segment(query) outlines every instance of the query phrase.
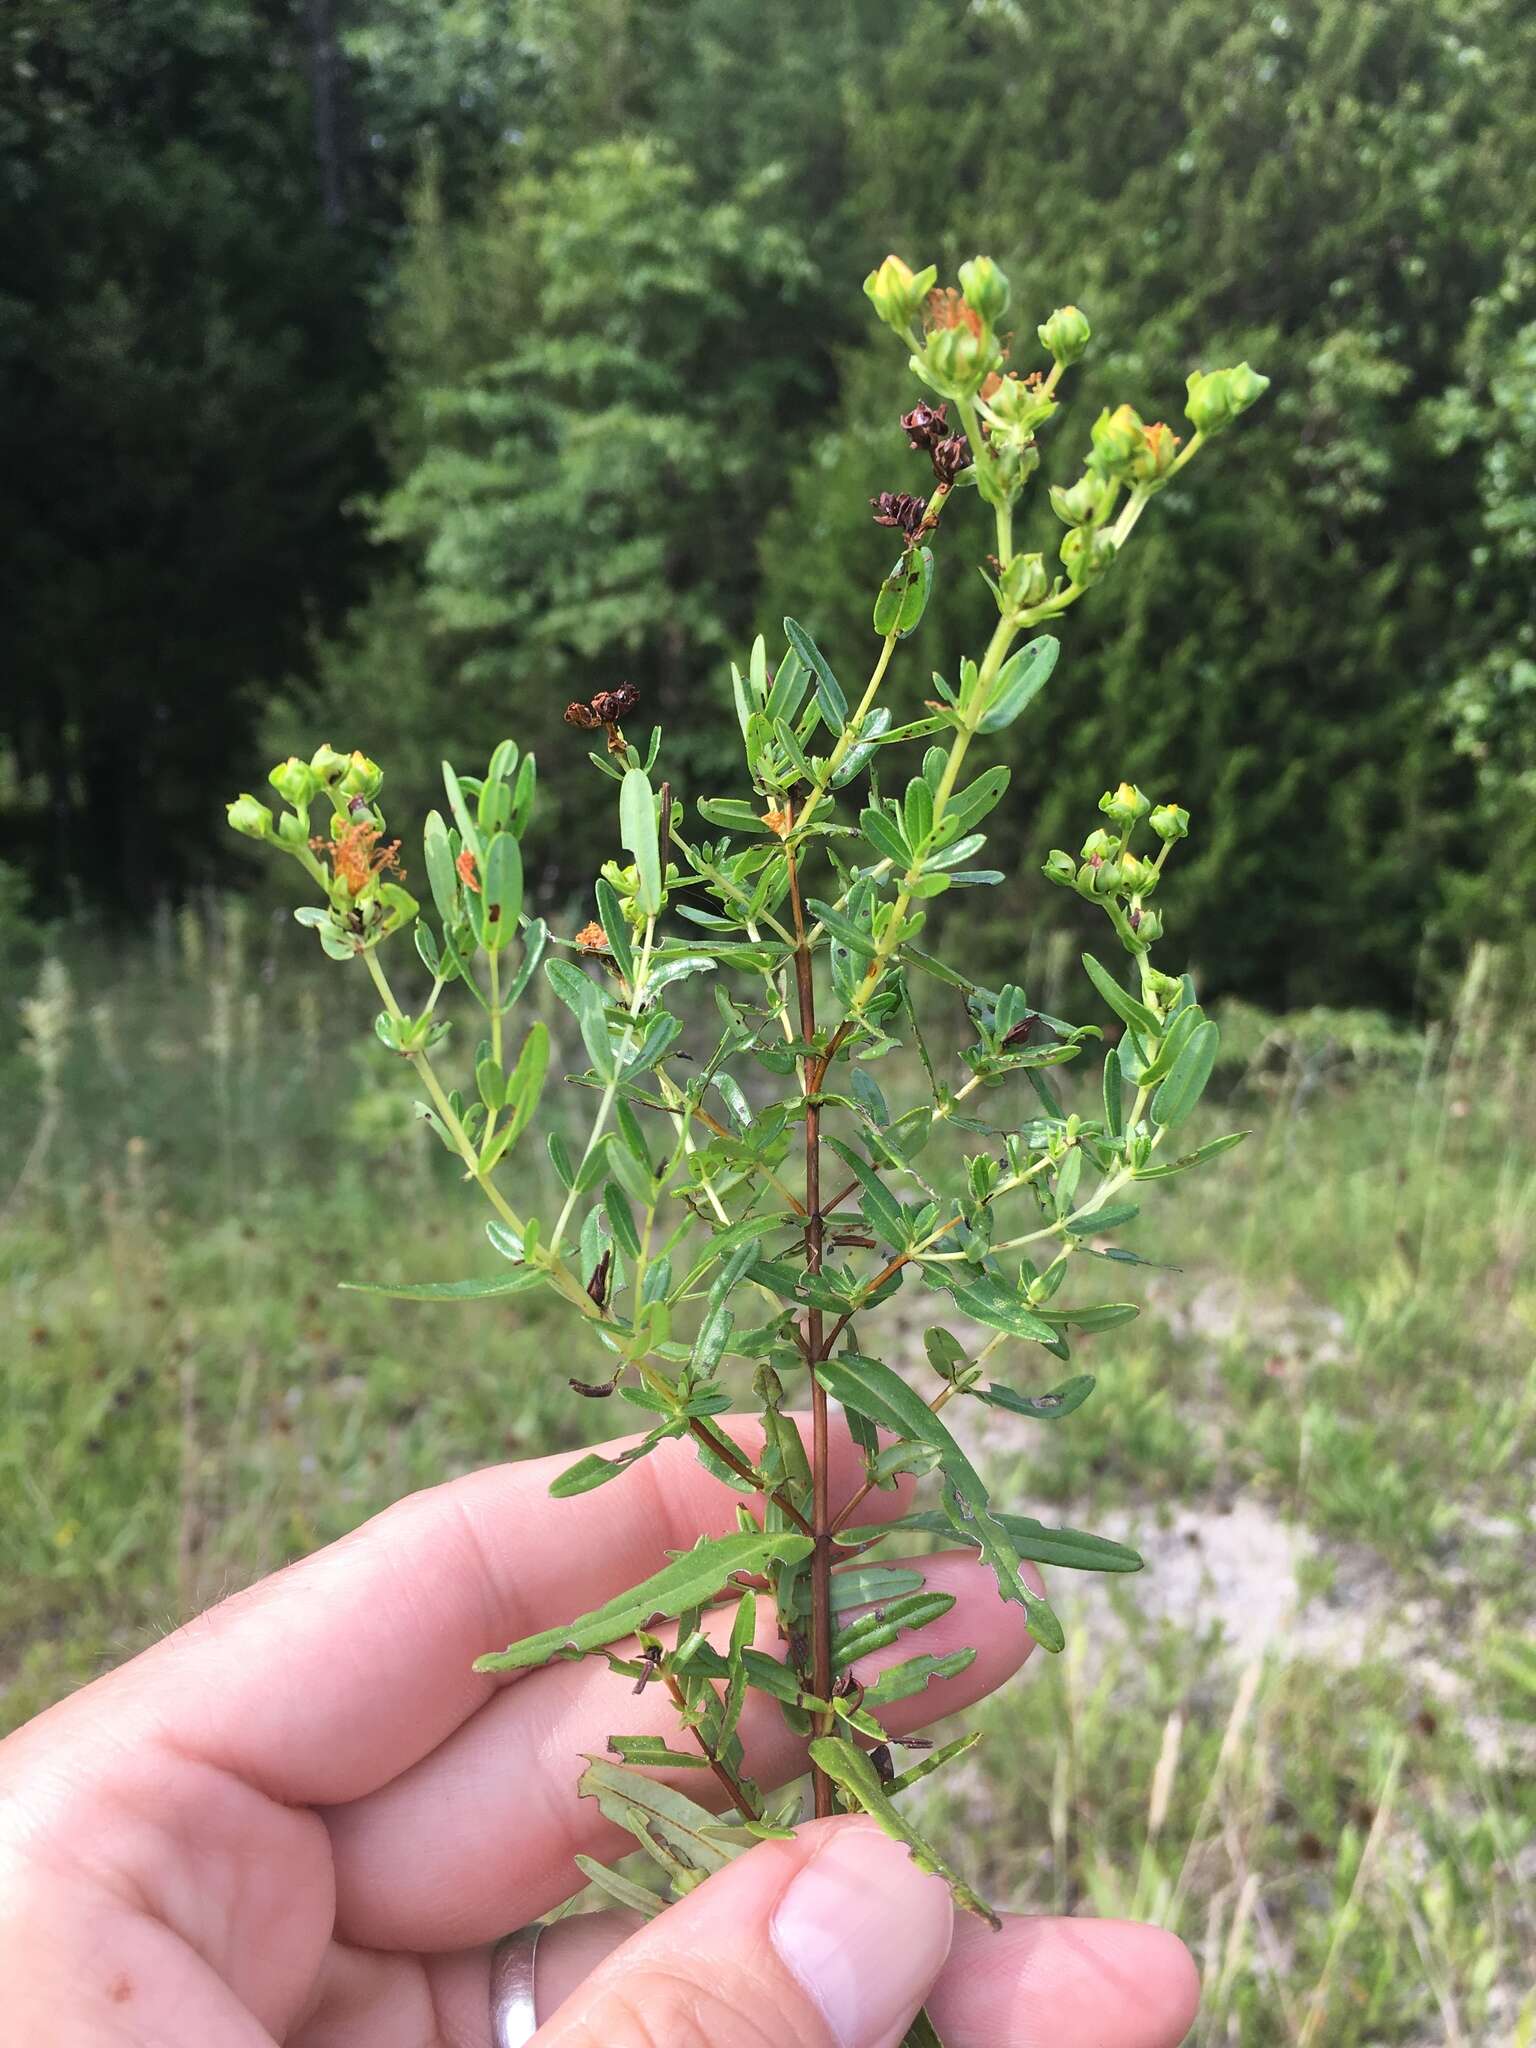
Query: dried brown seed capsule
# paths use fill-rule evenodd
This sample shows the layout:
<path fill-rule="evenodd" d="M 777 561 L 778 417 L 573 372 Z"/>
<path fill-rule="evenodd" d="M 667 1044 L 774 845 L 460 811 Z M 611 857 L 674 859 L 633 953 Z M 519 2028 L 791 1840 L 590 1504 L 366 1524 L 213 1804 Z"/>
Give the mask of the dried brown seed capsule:
<path fill-rule="evenodd" d="M 876 525 L 899 529 L 911 539 L 922 525 L 926 510 L 926 501 L 906 493 L 883 492 L 870 500 Z"/>
<path fill-rule="evenodd" d="M 972 457 L 968 441 L 964 435 L 953 435 L 936 442 L 931 449 L 931 458 L 935 477 L 942 484 L 952 484 L 958 475 L 971 465 Z"/>
<path fill-rule="evenodd" d="M 604 721 L 589 705 L 578 702 L 571 702 L 563 714 L 564 722 L 580 730 L 594 730 Z"/>
<path fill-rule="evenodd" d="M 911 411 L 901 416 L 900 423 L 913 449 L 929 450 L 948 434 L 947 404 L 932 406 L 920 401 Z"/>
<path fill-rule="evenodd" d="M 599 721 L 608 724 L 616 724 L 635 709 L 639 702 L 639 692 L 632 684 L 624 683 L 613 689 L 601 691 L 595 694 L 591 701 L 591 710 Z"/>

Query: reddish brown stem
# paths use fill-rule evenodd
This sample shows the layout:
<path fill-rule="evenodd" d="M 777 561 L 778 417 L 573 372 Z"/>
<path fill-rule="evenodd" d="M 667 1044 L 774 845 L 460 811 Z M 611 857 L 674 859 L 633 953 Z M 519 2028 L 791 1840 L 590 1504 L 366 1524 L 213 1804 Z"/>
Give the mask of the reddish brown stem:
<path fill-rule="evenodd" d="M 725 1792 L 728 1804 L 748 1818 L 758 1820 L 762 1817 L 749 1801 L 744 1790 L 721 1759 L 709 1745 L 701 1728 L 693 1724 L 691 1731 L 714 1776 Z M 678 1682 L 669 1675 L 665 1677 L 666 1688 L 687 1726 L 688 1705 Z"/>
<path fill-rule="evenodd" d="M 690 1433 L 733 1471 L 757 1491 L 764 1492 L 803 1533 L 809 1535 L 813 1533 L 811 1526 L 790 1500 L 779 1492 L 765 1486 L 761 1477 L 746 1460 L 741 1457 L 723 1437 L 710 1430 L 703 1420 L 696 1418 L 690 1422 Z"/>

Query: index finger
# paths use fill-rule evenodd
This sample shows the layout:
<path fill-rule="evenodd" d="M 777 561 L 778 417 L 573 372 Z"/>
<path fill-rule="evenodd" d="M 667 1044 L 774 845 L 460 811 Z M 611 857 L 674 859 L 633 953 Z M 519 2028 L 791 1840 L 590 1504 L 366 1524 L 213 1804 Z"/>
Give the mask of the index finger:
<path fill-rule="evenodd" d="M 111 1677 L 43 1717 L 100 1712 L 120 1745 L 129 1731 L 230 1771 L 276 1800 L 295 1805 L 351 1802 L 389 1782 L 433 1750 L 505 1683 L 470 1670 L 475 1657 L 590 1609 L 663 1566 L 667 1553 L 735 1527 L 739 1494 L 709 1475 L 685 1443 L 670 1440 L 609 1486 L 568 1499 L 550 1499 L 548 1487 L 573 1454 L 481 1470 L 403 1500 L 337 1543 L 210 1610 Z M 853 1491 L 863 1468 L 845 1429 L 833 1436 L 833 1497 Z M 756 1456 L 762 1432 L 751 1418 L 722 1418 L 734 1441 Z M 899 1515 L 907 1496 L 882 1492 L 868 1504 Z M 633 1438 L 601 1447 L 616 1456 Z"/>

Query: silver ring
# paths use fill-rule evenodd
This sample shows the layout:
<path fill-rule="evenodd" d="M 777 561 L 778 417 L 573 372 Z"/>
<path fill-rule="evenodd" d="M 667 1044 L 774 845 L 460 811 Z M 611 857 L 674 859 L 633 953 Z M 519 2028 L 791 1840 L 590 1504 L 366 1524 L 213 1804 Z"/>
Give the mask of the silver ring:
<path fill-rule="evenodd" d="M 505 1936 L 492 1950 L 490 1976 L 490 2016 L 492 2048 L 523 2048 L 534 2039 L 538 2024 L 535 1997 L 536 1948 L 544 1927 L 540 1922 Z"/>

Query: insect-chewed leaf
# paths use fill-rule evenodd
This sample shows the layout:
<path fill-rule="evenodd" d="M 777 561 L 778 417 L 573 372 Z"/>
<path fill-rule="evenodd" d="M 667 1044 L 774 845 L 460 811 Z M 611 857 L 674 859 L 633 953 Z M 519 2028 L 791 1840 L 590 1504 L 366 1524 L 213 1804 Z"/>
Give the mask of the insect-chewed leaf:
<path fill-rule="evenodd" d="M 509 833 L 499 833 L 490 841 L 482 885 L 482 900 L 484 908 L 484 942 L 487 952 L 498 953 L 517 935 L 523 899 L 523 872 L 519 841 Z"/>
<path fill-rule="evenodd" d="M 836 1736 L 816 1738 L 810 1745 L 811 1759 L 889 1835 L 906 1846 L 920 1870 L 942 1877 L 950 1887 L 957 1904 L 989 1922 L 995 1929 L 1001 1925 L 996 1914 L 916 1831 L 894 1805 L 869 1757 L 852 1743 Z"/>
<path fill-rule="evenodd" d="M 835 1632 L 833 1647 L 834 1670 L 842 1671 L 859 1659 L 895 1642 L 902 1632 L 918 1630 L 948 1613 L 955 1604 L 955 1595 L 940 1592 L 916 1591 L 887 1602 L 865 1614 L 856 1615 Z"/>
<path fill-rule="evenodd" d="M 1191 1152 L 1173 1160 L 1149 1165 L 1136 1170 L 1132 1177 L 1138 1181 L 1165 1178 L 1189 1169 L 1237 1145 L 1250 1133 L 1244 1131 L 1226 1135 L 1207 1142 Z"/>
<path fill-rule="evenodd" d="M 588 1453 L 559 1474 L 549 1487 L 551 1498 L 570 1498 L 592 1490 L 618 1477 L 632 1465 L 655 1449 L 661 1441 L 682 1434 L 687 1425 L 685 1419 L 679 1418 L 659 1427 L 631 1445 L 616 1458 L 606 1459 L 596 1452 Z"/>
<path fill-rule="evenodd" d="M 1093 1391 L 1096 1381 L 1092 1375 L 1078 1375 L 1044 1394 L 1034 1396 L 1017 1393 L 1011 1388 L 996 1384 L 975 1391 L 976 1396 L 990 1405 L 1037 1419 L 1054 1419 L 1070 1414 L 1084 1402 Z"/>
<path fill-rule="evenodd" d="M 963 1648 L 945 1655 L 922 1654 L 886 1669 L 864 1690 L 865 1705 L 887 1705 L 921 1692 L 934 1678 L 945 1679 L 959 1675 L 975 1661 L 977 1650 L 970 1648 Z"/>
<path fill-rule="evenodd" d="M 713 1597 L 738 1572 L 759 1570 L 773 1562 L 798 1561 L 813 1548 L 810 1537 L 791 1531 L 754 1531 L 703 1540 L 647 1579 L 589 1613 L 476 1660 L 473 1668 L 480 1673 L 532 1668 L 558 1657 L 579 1655 L 602 1648 L 629 1635 L 656 1618 L 670 1618 Z"/>
<path fill-rule="evenodd" d="M 689 1891 L 730 1861 L 732 1853 L 715 1839 L 716 1817 L 675 1789 L 626 1766 L 592 1758 L 577 1787 L 581 1795 L 595 1798 L 604 1816 L 627 1831 L 664 1868 L 678 1891 Z"/>

